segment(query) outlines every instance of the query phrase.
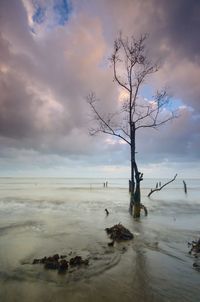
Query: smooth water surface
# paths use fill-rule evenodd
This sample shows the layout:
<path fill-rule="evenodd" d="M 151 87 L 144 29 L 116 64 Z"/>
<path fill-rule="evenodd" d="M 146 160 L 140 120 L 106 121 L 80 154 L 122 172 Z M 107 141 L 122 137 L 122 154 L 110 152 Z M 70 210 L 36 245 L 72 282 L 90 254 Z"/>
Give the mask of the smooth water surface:
<path fill-rule="evenodd" d="M 4 302 L 75 301 L 110 301 L 148 301 L 169 302 L 178 301 L 199 302 L 200 273 L 193 268 L 193 262 L 198 260 L 188 254 L 187 242 L 200 237 L 200 180 L 186 180 L 188 187 L 188 195 L 184 194 L 182 180 L 177 180 L 158 193 L 154 193 L 150 199 L 146 197 L 151 188 L 155 186 L 156 180 L 145 180 L 142 185 L 142 202 L 147 206 L 149 213 L 148 217 L 142 216 L 139 221 L 134 220 L 128 213 L 129 198 L 128 187 L 128 179 L 108 179 L 108 188 L 104 188 L 102 179 L 22 178 L 0 178 L 0 301 Z M 78 255 L 89 259 L 89 266 L 76 269 L 71 269 L 64 275 L 60 275 L 55 271 L 47 271 L 40 265 L 32 265 L 32 259 L 52 255 L 56 253 Z M 115 244 L 113 248 L 108 246 L 109 239 L 104 229 L 120 222 L 135 234 L 133 241 Z M 105 207 L 110 211 L 109 217 L 105 215 Z"/>

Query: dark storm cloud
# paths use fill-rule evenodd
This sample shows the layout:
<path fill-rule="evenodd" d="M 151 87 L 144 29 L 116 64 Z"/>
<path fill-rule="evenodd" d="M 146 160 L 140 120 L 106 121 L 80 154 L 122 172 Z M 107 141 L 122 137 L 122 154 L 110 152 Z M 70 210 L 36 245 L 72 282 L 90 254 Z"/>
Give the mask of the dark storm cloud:
<path fill-rule="evenodd" d="M 158 77 L 172 89 L 174 96 L 183 100 L 188 106 L 192 106 L 196 111 L 200 112 L 200 88 L 199 84 L 200 70 L 200 37 L 199 33 L 200 23 L 200 2 L 194 0 L 190 1 L 184 0 L 170 1 L 163 1 L 151 0 L 153 1 L 144 1 L 148 8 L 149 2 L 151 2 L 151 9 L 144 16 L 146 19 L 145 26 L 142 25 L 143 30 L 148 31 L 152 40 L 152 53 L 155 53 L 156 57 L 161 59 L 162 64 L 161 77 L 159 73 Z"/>
<path fill-rule="evenodd" d="M 162 8 L 165 21 L 166 25 L 165 29 L 171 44 L 172 45 L 179 49 L 179 51 L 192 60 L 196 60 L 196 55 L 199 59 L 200 53 L 200 37 L 199 33 L 200 23 L 200 4 L 199 0 L 189 0 L 191 1 L 184 0 L 180 0 L 172 1 L 174 0 L 165 1 L 154 1 L 155 5 L 161 5 L 162 2 Z"/>

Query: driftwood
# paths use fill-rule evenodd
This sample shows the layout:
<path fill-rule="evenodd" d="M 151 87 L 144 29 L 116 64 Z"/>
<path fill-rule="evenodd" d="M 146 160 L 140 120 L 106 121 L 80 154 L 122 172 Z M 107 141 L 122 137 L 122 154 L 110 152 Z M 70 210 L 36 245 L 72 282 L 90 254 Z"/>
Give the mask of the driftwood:
<path fill-rule="evenodd" d="M 174 181 L 176 179 L 177 175 L 178 174 L 176 174 L 173 179 L 172 179 L 163 185 L 159 188 L 158 187 L 154 189 L 151 189 L 151 190 L 148 195 L 149 198 L 153 193 L 161 190 L 170 183 Z"/>

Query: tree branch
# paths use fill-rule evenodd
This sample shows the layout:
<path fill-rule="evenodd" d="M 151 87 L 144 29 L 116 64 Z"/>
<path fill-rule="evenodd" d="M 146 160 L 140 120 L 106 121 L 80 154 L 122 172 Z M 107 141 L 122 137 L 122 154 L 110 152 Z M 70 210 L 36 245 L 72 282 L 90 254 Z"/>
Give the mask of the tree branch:
<path fill-rule="evenodd" d="M 169 181 L 163 185 L 159 188 L 151 189 L 150 194 L 149 192 L 148 197 L 150 197 L 153 193 L 161 190 L 166 186 L 175 180 L 177 176 L 177 174 L 176 174 L 173 179 Z"/>
<path fill-rule="evenodd" d="M 119 85 L 129 92 L 130 92 L 130 90 L 125 84 L 120 81 L 116 71 L 116 57 L 117 56 L 113 55 L 113 66 L 114 78 Z"/>
<path fill-rule="evenodd" d="M 116 114 L 111 115 L 108 121 L 106 121 L 105 117 L 104 119 L 97 110 L 94 104 L 96 101 L 96 99 L 94 93 L 91 93 L 87 98 L 88 103 L 91 107 L 94 114 L 95 119 L 98 123 L 99 124 L 99 128 L 93 129 L 90 130 L 90 134 L 93 135 L 94 135 L 100 132 L 114 136 L 115 136 L 121 139 L 130 145 L 130 141 L 124 137 L 124 136 L 117 132 L 118 131 L 119 131 L 118 127 L 117 129 L 115 129 L 110 125 L 112 117 Z M 131 137 L 121 128 L 120 127 L 120 131 L 124 133 L 126 136 Z"/>
<path fill-rule="evenodd" d="M 135 128 L 137 130 L 141 128 L 153 128 L 155 129 L 160 126 L 168 122 L 169 121 L 174 119 L 175 118 L 177 117 L 173 115 L 173 114 L 172 112 L 172 116 L 166 119 L 159 122 L 157 122 L 156 118 L 155 121 L 152 117 L 153 121 L 151 124 L 146 124 L 138 126 Z"/>

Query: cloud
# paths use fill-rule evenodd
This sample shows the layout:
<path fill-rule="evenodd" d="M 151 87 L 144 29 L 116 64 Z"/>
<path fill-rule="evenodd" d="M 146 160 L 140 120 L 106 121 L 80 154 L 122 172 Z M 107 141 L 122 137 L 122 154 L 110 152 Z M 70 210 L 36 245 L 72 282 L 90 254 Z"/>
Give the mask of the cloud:
<path fill-rule="evenodd" d="M 9 27 L 5 26 L 5 31 L 3 31 L 1 36 L 2 70 L 0 82 L 3 93 L 0 100 L 1 104 L 1 135 L 6 137 L 17 138 L 25 142 L 32 140 L 34 148 L 40 149 L 44 139 L 49 145 L 49 153 L 52 147 L 51 140 L 66 141 L 68 136 L 72 135 L 77 131 L 81 131 L 82 127 L 86 130 L 87 112 L 88 112 L 85 97 L 92 88 L 99 91 L 99 84 L 105 77 L 107 80 L 101 90 L 102 95 L 105 95 L 110 83 L 112 83 L 104 71 L 98 72 L 98 65 L 104 53 L 105 46 L 98 21 L 94 19 L 93 20 L 81 15 L 79 20 L 72 20 L 67 28 L 61 27 L 46 33 L 45 37 L 35 37 L 30 30 L 21 44 L 21 38 L 24 33 L 24 28 L 28 28 L 28 19 L 24 17 L 24 24 L 19 26 L 13 44 L 13 39 L 16 23 L 22 23 L 22 19 L 10 21 Z M 21 10 L 25 16 L 25 9 L 22 4 L 17 10 Z M 112 95 L 112 91 L 107 94 L 107 98 Z M 56 143 L 52 151 L 56 153 Z M 94 72 L 97 72 L 97 77 L 93 77 Z M 76 149 L 69 146 L 68 149 Z M 30 139 L 25 141 L 25 137 Z"/>
<path fill-rule="evenodd" d="M 200 6 L 199 1 L 195 0 L 190 1 L 180 0 L 175 1 L 171 0 L 167 1 L 149 0 L 140 1 L 136 0 L 113 0 L 109 1 L 101 1 L 97 3 L 88 0 L 86 4 L 79 1 L 75 1 L 77 8 L 81 10 L 90 11 L 92 15 L 98 16 L 102 22 L 102 26 L 103 32 L 109 43 L 113 41 L 120 30 L 126 35 L 130 35 L 134 34 L 136 36 L 142 33 L 149 33 L 149 39 L 148 44 L 149 52 L 154 59 L 160 61 L 162 66 L 162 76 L 158 75 L 155 83 L 164 85 L 166 82 L 171 88 L 174 94 L 179 96 L 188 105 L 192 105 L 195 109 L 199 111 L 199 105 L 200 89 L 198 86 L 198 82 L 200 66 L 200 56 L 199 52 L 200 46 L 200 38 L 198 33 L 200 25 Z"/>
<path fill-rule="evenodd" d="M 149 131 L 144 131 L 138 135 L 138 153 L 144 153 L 143 149 L 148 150 L 148 159 L 154 162 L 159 162 L 165 159 L 171 160 L 171 159 L 177 162 L 192 161 L 199 160 L 199 154 L 198 149 L 200 135 L 199 134 L 200 126 L 199 128 L 200 122 L 199 124 L 200 119 L 199 115 L 193 115 L 193 112 L 186 107 L 182 107 L 184 108 L 180 108 L 180 116 L 176 119 L 170 122 L 166 126 L 162 127 L 157 131 L 150 128 Z"/>
<path fill-rule="evenodd" d="M 125 35 L 149 32 L 149 52 L 152 58 L 161 62 L 161 68 L 159 74 L 149 83 L 154 87 L 169 86 L 173 93 L 175 98 L 180 100 L 185 107 L 180 108 L 181 112 L 181 117 L 159 131 L 143 132 L 138 133 L 137 147 L 143 161 L 162 162 L 164 159 L 186 161 L 199 159 L 199 132 L 200 88 L 199 84 L 200 72 L 200 62 L 199 53 L 200 39 L 198 34 L 199 26 L 199 1 L 130 0 L 90 1 L 61 1 L 29 0 L 17 1 L 1 0 L 0 5 L 1 14 L 0 23 L 0 87 L 1 91 L 0 100 L 0 140 L 2 148 L 1 153 L 2 158 L 11 157 L 27 150 L 26 157 L 31 160 L 40 154 L 50 156 L 66 157 L 71 159 L 81 157 L 90 164 L 129 165 L 129 146 L 125 146 L 115 141 L 108 141 L 108 137 L 91 138 L 88 134 L 90 115 L 85 99 L 86 95 L 91 91 L 95 91 L 100 100 L 99 108 L 105 112 L 109 112 L 118 107 L 119 91 L 113 82 L 113 75 L 107 59 L 112 50 L 113 41 L 120 29 Z"/>

